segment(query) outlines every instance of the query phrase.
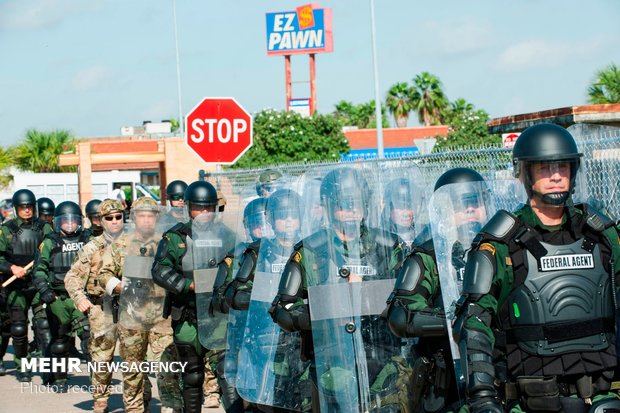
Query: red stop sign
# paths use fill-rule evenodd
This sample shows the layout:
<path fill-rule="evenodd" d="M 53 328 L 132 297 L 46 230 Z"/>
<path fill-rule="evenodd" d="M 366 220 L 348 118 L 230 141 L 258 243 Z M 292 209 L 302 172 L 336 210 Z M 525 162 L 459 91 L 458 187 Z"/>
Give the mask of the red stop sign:
<path fill-rule="evenodd" d="M 232 98 L 205 98 L 189 112 L 186 118 L 186 143 L 207 163 L 232 164 L 238 160 L 252 145 L 252 119 L 248 112 Z"/>

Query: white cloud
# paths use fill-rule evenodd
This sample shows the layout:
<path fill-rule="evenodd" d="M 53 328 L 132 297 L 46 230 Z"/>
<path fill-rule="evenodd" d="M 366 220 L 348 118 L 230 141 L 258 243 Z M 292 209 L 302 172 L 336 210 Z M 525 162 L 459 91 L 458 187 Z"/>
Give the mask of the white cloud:
<path fill-rule="evenodd" d="M 550 68 L 558 67 L 568 62 L 585 58 L 593 55 L 602 45 L 601 39 L 592 39 L 575 43 L 576 42 L 560 42 L 541 39 L 531 39 L 511 46 L 504 50 L 499 56 L 497 64 L 499 69 L 507 71 L 518 71 L 522 70 Z"/>
<path fill-rule="evenodd" d="M 31 0 L 27 1 L 19 0 L 5 0 L 0 3 L 0 30 L 30 30 L 54 27 L 58 25 L 64 20 L 82 12 L 92 10 L 98 1 L 58 0 Z"/>
<path fill-rule="evenodd" d="M 427 33 L 430 37 L 424 42 L 435 51 L 445 54 L 451 55 L 472 53 L 487 48 L 492 45 L 495 38 L 494 34 L 494 30 L 491 24 L 474 18 L 459 18 L 458 20 L 438 21 L 427 22 L 422 32 Z"/>
<path fill-rule="evenodd" d="M 79 91 L 88 91 L 93 89 L 101 85 L 104 80 L 110 76 L 110 71 L 103 66 L 95 66 L 82 70 L 76 74 L 73 78 L 71 82 L 72 89 Z"/>

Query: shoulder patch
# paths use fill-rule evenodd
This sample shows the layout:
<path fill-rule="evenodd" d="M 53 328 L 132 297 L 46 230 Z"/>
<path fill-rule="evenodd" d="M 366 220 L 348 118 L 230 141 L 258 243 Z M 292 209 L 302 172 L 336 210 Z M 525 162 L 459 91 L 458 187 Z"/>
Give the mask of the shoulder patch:
<path fill-rule="evenodd" d="M 496 251 L 496 248 L 490 243 L 481 243 L 478 249 L 481 251 L 487 251 L 491 253 L 493 255 L 495 255 Z"/>
<path fill-rule="evenodd" d="M 232 258 L 228 257 L 227 256 L 224 260 L 224 261 L 228 267 L 230 267 L 233 261 Z"/>
<path fill-rule="evenodd" d="M 186 248 L 186 247 L 185 243 L 180 243 L 179 245 L 178 243 L 178 248 Z"/>
<path fill-rule="evenodd" d="M 298 251 L 296 251 L 291 258 L 291 260 L 297 263 L 300 263 L 302 256 L 300 252 Z"/>
<path fill-rule="evenodd" d="M 43 252 L 43 248 L 44 244 L 42 241 L 39 245 L 39 250 L 41 254 Z"/>

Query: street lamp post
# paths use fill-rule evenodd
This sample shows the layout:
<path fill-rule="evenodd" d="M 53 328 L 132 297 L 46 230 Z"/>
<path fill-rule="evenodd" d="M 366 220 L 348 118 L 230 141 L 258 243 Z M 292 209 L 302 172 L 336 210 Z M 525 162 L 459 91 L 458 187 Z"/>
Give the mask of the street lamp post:
<path fill-rule="evenodd" d="M 379 88 L 379 82 L 378 67 L 376 45 L 375 20 L 374 11 L 374 0 L 370 0 L 371 24 L 372 53 L 374 74 L 375 104 L 376 129 L 377 137 L 377 144 L 378 158 L 380 159 L 384 158 L 383 132 L 382 127 L 382 118 L 380 97 Z"/>
<path fill-rule="evenodd" d="M 185 136 L 184 135 L 184 121 L 182 109 L 181 85 L 180 64 L 179 50 L 178 39 L 177 23 L 176 12 L 176 1 L 172 0 L 174 27 L 175 44 L 176 60 L 177 83 L 178 103 L 178 111 L 179 129 L 181 137 Z"/>

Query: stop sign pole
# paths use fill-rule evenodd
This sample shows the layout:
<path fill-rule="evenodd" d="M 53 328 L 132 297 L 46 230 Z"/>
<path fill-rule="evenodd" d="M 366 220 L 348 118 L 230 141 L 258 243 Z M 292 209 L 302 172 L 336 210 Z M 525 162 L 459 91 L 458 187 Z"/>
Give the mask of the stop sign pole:
<path fill-rule="evenodd" d="M 186 115 L 186 131 L 185 135 L 186 143 L 207 163 L 213 163 L 229 165 L 234 164 L 253 144 L 252 117 L 234 98 L 205 98 Z"/>

